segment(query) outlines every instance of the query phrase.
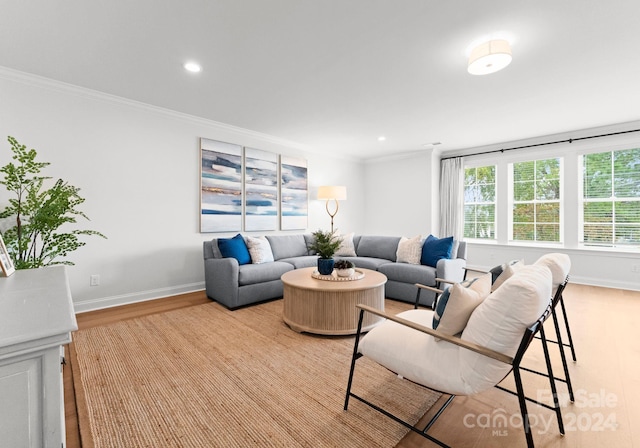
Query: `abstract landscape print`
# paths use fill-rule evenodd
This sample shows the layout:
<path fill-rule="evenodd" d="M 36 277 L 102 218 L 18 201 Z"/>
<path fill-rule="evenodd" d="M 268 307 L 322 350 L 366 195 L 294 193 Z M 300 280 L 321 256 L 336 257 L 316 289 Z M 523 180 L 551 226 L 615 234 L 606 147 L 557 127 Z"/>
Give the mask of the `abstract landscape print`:
<path fill-rule="evenodd" d="M 201 138 L 201 211 L 200 232 L 208 232 L 240 231 L 242 227 L 242 146 Z"/>
<path fill-rule="evenodd" d="M 303 159 L 282 156 L 280 157 L 281 181 L 281 230 L 307 229 L 308 205 L 307 161 Z"/>
<path fill-rule="evenodd" d="M 278 187 L 277 164 L 277 154 L 251 148 L 245 148 L 245 231 L 277 230 L 278 220 Z"/>

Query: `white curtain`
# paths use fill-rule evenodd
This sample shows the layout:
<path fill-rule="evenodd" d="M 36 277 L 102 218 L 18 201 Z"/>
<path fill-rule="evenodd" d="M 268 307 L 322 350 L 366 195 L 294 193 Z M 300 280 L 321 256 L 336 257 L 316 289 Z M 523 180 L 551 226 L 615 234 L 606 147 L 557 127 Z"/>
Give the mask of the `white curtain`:
<path fill-rule="evenodd" d="M 454 157 L 456 158 L 445 159 L 441 161 L 440 187 L 440 237 L 453 236 L 455 240 L 459 241 L 463 239 L 464 213 L 464 200 L 463 196 L 464 190 L 464 170 L 462 157 Z"/>

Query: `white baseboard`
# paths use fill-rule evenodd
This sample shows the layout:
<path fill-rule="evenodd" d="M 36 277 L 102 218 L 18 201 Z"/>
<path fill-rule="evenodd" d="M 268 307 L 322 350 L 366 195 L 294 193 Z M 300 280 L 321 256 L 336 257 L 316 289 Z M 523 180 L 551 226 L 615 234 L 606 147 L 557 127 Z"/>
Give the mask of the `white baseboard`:
<path fill-rule="evenodd" d="M 636 282 L 632 282 L 613 280 L 615 281 L 609 281 L 605 279 L 599 279 L 595 282 L 593 278 L 575 276 L 570 274 L 570 283 L 582 284 L 584 285 L 618 289 L 636 291 L 640 291 L 640 285 Z"/>
<path fill-rule="evenodd" d="M 80 313 L 146 301 L 205 290 L 205 284 L 203 282 L 189 284 L 134 293 L 108 297 L 78 302 L 74 302 L 75 312 Z M 610 288 L 639 291 L 640 289 L 636 282 L 603 281 L 603 280 L 596 281 L 586 277 L 570 276 L 570 283 L 580 284 Z M 476 266 L 478 269 L 487 270 L 492 267 L 484 267 Z"/>
<path fill-rule="evenodd" d="M 124 305 L 167 297 L 204 290 L 205 286 L 204 282 L 199 282 L 188 284 L 139 292 L 77 302 L 74 303 L 76 314 Z"/>

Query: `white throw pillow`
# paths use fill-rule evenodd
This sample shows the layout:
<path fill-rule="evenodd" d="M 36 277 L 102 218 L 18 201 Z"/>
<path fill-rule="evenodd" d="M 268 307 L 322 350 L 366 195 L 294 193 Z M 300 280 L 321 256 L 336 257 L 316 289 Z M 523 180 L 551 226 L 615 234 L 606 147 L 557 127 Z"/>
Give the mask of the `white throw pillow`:
<path fill-rule="evenodd" d="M 421 239 L 421 234 L 413 238 L 402 237 L 398 245 L 396 256 L 396 261 L 400 263 L 406 263 L 419 265 L 422 253 L 422 247 L 423 243 Z"/>
<path fill-rule="evenodd" d="M 571 261 L 568 255 L 561 253 L 550 253 L 542 256 L 533 264 L 538 265 L 543 265 L 548 267 L 552 274 L 553 289 L 555 290 L 559 285 L 565 281 L 569 273 L 571 266 Z"/>
<path fill-rule="evenodd" d="M 259 237 L 245 236 L 246 243 L 252 260 L 252 264 L 258 264 L 270 262 L 274 262 L 274 257 L 272 252 L 271 247 L 266 237 L 262 236 Z"/>
<path fill-rule="evenodd" d="M 488 273 L 470 281 L 455 284 L 445 291 L 438 301 L 433 321 L 433 328 L 448 335 L 455 335 L 463 331 L 472 313 L 478 305 L 488 297 L 491 291 L 491 274 Z"/>
<path fill-rule="evenodd" d="M 519 346 L 525 330 L 539 319 L 550 303 L 552 278 L 550 270 L 545 265 L 524 266 L 504 283 L 499 289 L 489 295 L 473 312 L 462 334 L 462 339 L 496 351 L 509 356 L 514 356 Z M 512 366 L 468 350 L 463 350 L 459 353 L 463 380 L 479 391 L 497 384 L 509 371 Z"/>
<path fill-rule="evenodd" d="M 353 232 L 346 235 L 339 236 L 342 240 L 340 246 L 334 255 L 346 257 L 351 256 L 355 257 L 356 253 L 354 244 L 353 240 L 354 234 Z"/>

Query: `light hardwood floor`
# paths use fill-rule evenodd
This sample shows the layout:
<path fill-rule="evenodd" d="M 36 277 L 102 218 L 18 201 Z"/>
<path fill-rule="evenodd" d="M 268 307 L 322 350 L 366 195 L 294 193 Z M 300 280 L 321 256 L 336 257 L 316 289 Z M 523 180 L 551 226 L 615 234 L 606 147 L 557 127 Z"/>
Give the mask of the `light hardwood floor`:
<path fill-rule="evenodd" d="M 529 403 L 528 408 L 532 418 L 534 439 L 537 447 L 625 447 L 640 446 L 640 379 L 640 339 L 635 334 L 640 314 L 640 292 L 586 286 L 569 283 L 564 295 L 578 358 L 576 363 L 570 362 L 569 368 L 576 396 L 575 403 L 568 402 L 562 407 L 566 434 L 561 437 L 553 412 Z M 484 393 L 470 397 L 457 397 L 428 433 L 455 447 L 509 447 L 526 446 L 523 432 L 518 423 L 519 411 L 516 397 L 495 388 Z M 79 328 L 83 329 L 149 314 L 158 313 L 209 302 L 203 291 L 174 297 L 81 314 L 77 316 Z M 67 448 L 82 447 L 79 433 L 71 369 L 67 363 L 64 372 L 67 442 Z M 543 377 L 525 373 L 523 378 L 525 390 L 529 396 L 549 398 L 548 384 Z M 416 434 L 410 433 L 397 446 L 405 448 L 430 447 L 435 445 Z M 542 352 L 535 340 L 526 358 L 528 366 L 539 368 L 543 363 Z M 387 311 L 395 313 L 412 306 L 401 302 L 386 300 Z M 552 347 L 551 352 L 554 362 L 554 372 L 561 373 L 561 366 L 557 349 Z M 566 386 L 559 384 L 560 398 L 566 398 Z M 501 427 L 499 415 L 507 418 L 508 427 Z"/>

